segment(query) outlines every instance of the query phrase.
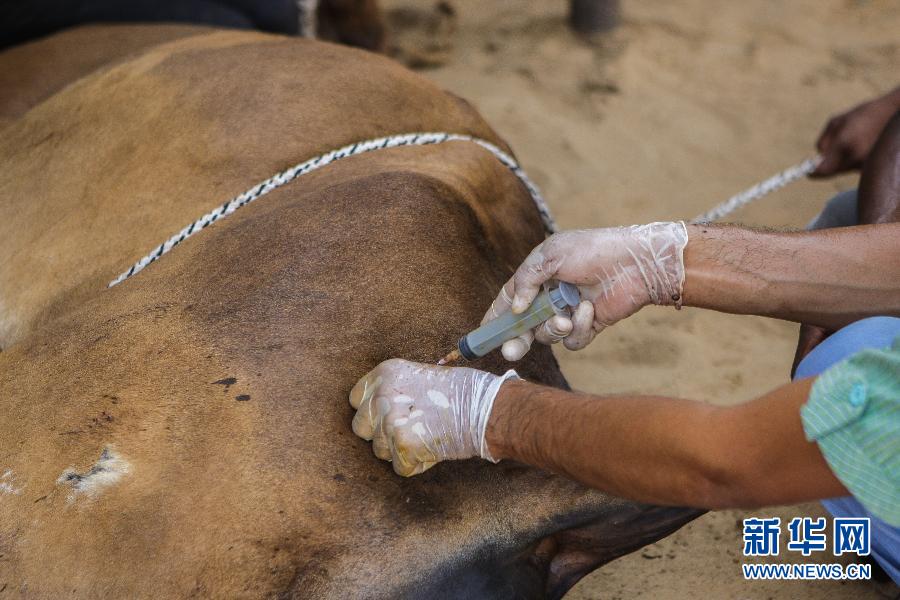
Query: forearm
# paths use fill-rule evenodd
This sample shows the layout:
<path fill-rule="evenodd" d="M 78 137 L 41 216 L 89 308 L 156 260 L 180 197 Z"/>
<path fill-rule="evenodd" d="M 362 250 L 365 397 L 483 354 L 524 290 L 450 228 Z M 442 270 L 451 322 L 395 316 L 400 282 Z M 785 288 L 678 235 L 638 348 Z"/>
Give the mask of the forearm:
<path fill-rule="evenodd" d="M 815 446 L 804 439 L 798 408 L 808 395 L 809 381 L 788 385 L 752 403 L 727 409 L 685 400 L 656 397 L 600 397 L 566 392 L 522 382 L 504 383 L 495 401 L 485 438 L 494 458 L 507 458 L 559 472 L 595 488 L 638 501 L 709 508 L 744 507 L 812 499 L 843 492 Z"/>
<path fill-rule="evenodd" d="M 765 232 L 730 226 L 689 225 L 689 241 L 685 251 L 684 304 L 732 313 L 763 315 L 835 329 L 861 318 L 876 315 L 900 315 L 900 223 L 792 233 Z"/>
<path fill-rule="evenodd" d="M 496 398 L 486 434 L 487 444 L 495 458 L 509 458 L 566 475 L 591 487 L 636 500 L 665 504 L 703 506 L 711 503 L 705 488 L 710 465 L 705 464 L 701 440 L 693 433 L 703 431 L 717 408 L 704 404 L 667 398 L 618 396 L 599 398 L 585 394 L 572 393 L 521 382 L 506 382 Z"/>

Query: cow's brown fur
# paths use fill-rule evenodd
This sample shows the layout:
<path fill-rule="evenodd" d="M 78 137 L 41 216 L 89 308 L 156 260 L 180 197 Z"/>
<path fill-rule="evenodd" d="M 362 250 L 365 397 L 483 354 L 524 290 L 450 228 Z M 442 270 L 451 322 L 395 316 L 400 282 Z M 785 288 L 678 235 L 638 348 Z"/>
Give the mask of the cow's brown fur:
<path fill-rule="evenodd" d="M 353 141 L 399 132 L 434 130 L 468 133 L 504 144 L 468 105 L 381 57 L 330 45 L 251 33 L 180 29 L 141 34 L 166 41 L 125 58 L 111 46 L 116 61 L 92 71 L 76 60 L 66 86 L 48 85 L 2 129 L 0 191 L 0 474 L 9 485 L 0 492 L 0 572 L 10 591 L 29 596 L 147 597 L 293 595 L 307 597 L 557 597 L 590 568 L 669 532 L 694 515 L 690 511 L 641 507 L 586 489 L 572 481 L 512 463 L 448 462 L 415 479 L 400 479 L 350 431 L 349 389 L 360 375 L 389 356 L 433 361 L 479 317 L 505 278 L 543 234 L 537 214 L 521 184 L 486 151 L 467 143 L 385 150 L 336 163 L 275 191 L 192 238 L 141 273 L 111 290 L 104 285 L 156 244 L 207 210 L 290 164 Z M 517 367 L 525 377 L 552 385 L 566 385 L 549 351 L 537 348 Z M 99 473 L 104 451 L 129 467 L 105 488 L 78 490 Z M 65 33 L 32 45 L 34 60 L 79 35 L 110 36 L 110 27 Z M 0 54 L 0 70 L 18 67 L 16 50 Z M 477 366 L 497 371 L 506 367 L 494 356 Z"/>

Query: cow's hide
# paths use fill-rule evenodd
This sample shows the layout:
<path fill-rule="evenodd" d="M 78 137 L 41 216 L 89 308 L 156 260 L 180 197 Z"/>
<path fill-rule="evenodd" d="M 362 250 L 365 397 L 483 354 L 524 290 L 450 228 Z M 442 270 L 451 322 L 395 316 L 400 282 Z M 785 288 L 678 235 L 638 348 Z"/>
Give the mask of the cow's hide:
<path fill-rule="evenodd" d="M 27 597 L 177 597 L 441 597 L 494 598 L 558 596 L 596 565 L 667 534 L 697 514 L 693 511 L 642 506 L 608 497 L 564 478 L 510 462 L 492 465 L 482 461 L 447 462 L 416 478 L 401 479 L 350 431 L 349 390 L 360 375 L 388 357 L 433 361 L 479 318 L 504 280 L 542 235 L 540 219 L 521 183 L 492 156 L 471 142 L 384 150 L 341 161 L 284 186 L 194 236 L 139 274 L 110 290 L 105 284 L 169 235 L 234 195 L 296 162 L 354 141 L 401 132 L 438 130 L 470 134 L 506 146 L 469 105 L 386 59 L 339 46 L 254 33 L 132 26 L 85 28 L 0 53 L 0 133 L 0 556 L 0 587 Z M 518 367 L 524 377 L 550 385 L 566 385 L 549 350 L 537 347 Z M 494 356 L 476 365 L 497 372 L 507 367 Z"/>

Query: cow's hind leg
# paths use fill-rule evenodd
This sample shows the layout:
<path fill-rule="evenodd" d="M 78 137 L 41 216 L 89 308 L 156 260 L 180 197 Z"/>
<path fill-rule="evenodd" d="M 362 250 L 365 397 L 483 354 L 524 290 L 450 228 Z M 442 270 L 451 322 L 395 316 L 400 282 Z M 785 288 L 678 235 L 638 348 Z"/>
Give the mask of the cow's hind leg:
<path fill-rule="evenodd" d="M 628 503 L 595 524 L 565 530 L 545 538 L 535 547 L 534 560 L 542 562 L 546 571 L 546 584 L 544 598 L 559 599 L 583 577 L 597 568 L 615 559 L 665 537 L 706 511 L 677 507 L 645 506 Z"/>
<path fill-rule="evenodd" d="M 577 515 L 560 516 L 559 521 L 544 524 L 555 533 L 537 535 L 534 542 L 517 552 L 506 554 L 502 551 L 487 551 L 487 555 L 473 556 L 466 563 L 444 573 L 434 585 L 442 598 L 466 600 L 471 598 L 512 599 L 560 599 L 583 577 L 604 564 L 667 536 L 706 511 L 695 509 L 642 505 L 620 500 L 611 499 L 602 517 L 586 522 Z M 421 582 L 407 597 L 411 598 L 430 597 L 430 591 L 423 593 Z"/>

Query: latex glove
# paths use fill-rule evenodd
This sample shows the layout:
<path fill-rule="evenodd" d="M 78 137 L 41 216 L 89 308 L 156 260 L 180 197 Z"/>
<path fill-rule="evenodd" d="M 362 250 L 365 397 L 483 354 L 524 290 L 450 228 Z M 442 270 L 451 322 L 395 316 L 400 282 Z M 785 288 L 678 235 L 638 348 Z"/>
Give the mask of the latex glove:
<path fill-rule="evenodd" d="M 554 343 L 563 339 L 567 349 L 576 350 L 586 347 L 600 331 L 649 304 L 680 306 L 684 279 L 684 265 L 683 252 L 688 240 L 687 230 L 683 222 L 658 222 L 645 225 L 611 228 L 568 231 L 554 234 L 534 249 L 503 288 L 484 317 L 485 322 L 511 309 L 517 313 L 525 310 L 540 291 L 542 285 L 553 279 L 576 284 L 581 292 L 582 301 L 571 316 L 556 315 L 532 331 L 506 342 L 502 349 L 503 356 L 510 361 L 518 360 L 528 351 L 534 338 L 543 343 Z"/>
<path fill-rule="evenodd" d="M 391 461 L 396 473 L 407 477 L 421 473 L 443 460 L 462 459 L 478 456 L 494 462 L 485 443 L 484 436 L 494 400 L 502 383 L 508 379 L 519 377 L 511 370 L 501 377 L 470 368 L 455 368 L 426 365 L 392 358 L 382 363 L 357 382 L 350 394 L 350 403 L 357 410 L 352 423 L 353 432 L 360 437 L 373 442 L 373 451 L 378 458 Z"/>
<path fill-rule="evenodd" d="M 824 159 L 810 177 L 825 177 L 860 168 L 889 120 L 900 108 L 900 87 L 877 99 L 859 105 L 830 119 L 817 140 L 816 147 Z"/>

